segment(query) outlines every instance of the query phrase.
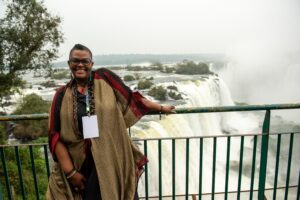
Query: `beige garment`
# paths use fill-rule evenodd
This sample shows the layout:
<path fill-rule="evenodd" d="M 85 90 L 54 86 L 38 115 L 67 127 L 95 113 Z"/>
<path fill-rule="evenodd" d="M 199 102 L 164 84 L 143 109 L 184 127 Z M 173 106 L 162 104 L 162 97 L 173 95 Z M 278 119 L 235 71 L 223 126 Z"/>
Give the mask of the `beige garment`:
<path fill-rule="evenodd" d="M 101 194 L 103 200 L 133 200 L 137 186 L 136 168 L 138 163 L 146 159 L 143 155 L 132 143 L 127 132 L 127 127 L 133 124 L 138 120 L 131 108 L 125 110 L 127 103 L 126 99 L 110 86 L 107 82 L 102 79 L 94 79 L 95 113 L 97 114 L 100 138 L 91 139 L 92 144 L 91 149 L 97 171 Z M 60 112 L 61 124 L 60 139 L 66 146 L 74 163 L 75 169 L 80 170 L 85 158 L 84 147 L 84 140 L 80 139 L 74 130 L 72 92 L 70 87 L 67 87 L 65 94 L 63 98 Z M 55 199 L 63 200 L 64 199 L 73 200 L 82 199 L 71 188 L 64 174 L 61 170 L 58 163 L 54 163 L 50 177 L 46 198 L 50 200 Z"/>

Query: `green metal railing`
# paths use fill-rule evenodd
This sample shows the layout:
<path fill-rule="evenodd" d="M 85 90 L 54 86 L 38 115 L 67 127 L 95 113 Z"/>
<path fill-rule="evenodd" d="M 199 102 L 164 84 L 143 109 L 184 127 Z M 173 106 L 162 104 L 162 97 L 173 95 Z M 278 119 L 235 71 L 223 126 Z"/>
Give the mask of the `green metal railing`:
<path fill-rule="evenodd" d="M 155 198 L 162 199 L 166 197 L 173 199 L 181 198 L 186 199 L 198 197 L 199 200 L 208 195 L 213 199 L 219 198 L 221 194 L 223 199 L 232 199 L 229 195 L 235 194 L 237 199 L 241 199 L 242 194 L 247 193 L 249 199 L 257 199 L 261 200 L 265 198 L 265 192 L 272 191 L 272 196 L 275 200 L 278 195 L 278 190 L 284 190 L 284 199 L 289 199 L 289 194 L 291 189 L 296 190 L 295 197 L 299 200 L 300 166 L 295 166 L 298 174 L 292 174 L 293 177 L 298 176 L 298 184 L 290 184 L 291 168 L 295 158 L 293 156 L 294 140 L 299 141 L 300 132 L 284 133 L 270 133 L 270 128 L 271 110 L 288 109 L 300 109 L 300 104 L 277 104 L 275 105 L 235 106 L 197 108 L 179 109 L 176 110 L 177 114 L 205 113 L 218 112 L 249 111 L 255 111 L 262 110 L 266 112 L 263 124 L 262 133 L 251 134 L 202 136 L 141 139 L 133 139 L 141 142 L 145 156 L 149 155 L 149 145 L 157 142 L 157 165 L 158 177 L 157 182 L 150 182 L 151 177 L 153 173 L 149 165 L 145 165 L 145 172 L 143 176 L 143 182 L 144 194 L 140 194 L 140 199 L 148 199 Z M 9 149 L 14 149 L 15 158 L 19 176 L 12 179 L 18 179 L 22 198 L 27 199 L 26 188 L 24 184 L 22 162 L 19 153 L 20 149 L 26 149 L 30 159 L 32 176 L 32 186 L 34 189 L 36 199 L 40 199 L 42 194 L 39 185 L 39 177 L 36 176 L 36 167 L 34 153 L 34 149 L 43 150 L 46 173 L 45 175 L 47 179 L 50 174 L 50 166 L 48 158 L 48 144 L 45 143 L 41 144 L 0 145 L 0 153 L 2 169 L 3 178 L 3 182 L 0 182 L 0 199 L 1 197 L 1 183 L 7 199 L 14 199 L 13 192 L 11 184 L 12 178 L 8 172 L 6 160 L 6 154 Z M 224 165 L 225 173 L 225 177 L 222 181 L 224 187 L 224 191 L 216 191 L 216 178 L 218 178 L 216 173 L 217 159 L 217 151 L 218 145 L 222 139 L 226 139 L 226 148 L 224 149 L 226 160 Z M 240 140 L 237 187 L 235 191 L 229 190 L 231 173 L 230 168 L 232 141 L 237 138 Z M 204 192 L 204 185 L 207 181 L 203 180 L 204 146 L 207 145 L 207 141 L 212 141 L 211 192 Z M 248 190 L 242 187 L 243 181 L 243 170 L 245 170 L 243 165 L 245 152 L 245 140 L 249 140 L 253 141 L 250 183 Z M 197 150 L 199 167 L 197 177 L 192 177 L 198 181 L 198 192 L 190 192 L 191 187 L 190 183 L 192 173 L 190 172 L 191 164 L 191 145 L 193 141 L 200 145 Z M 268 157 L 270 138 L 277 141 L 276 150 L 274 176 L 273 187 L 266 188 L 267 173 L 273 170 L 268 168 Z M 47 114 L 36 114 L 34 115 L 0 116 L 0 121 L 32 120 L 45 119 L 49 118 Z M 283 137 L 289 139 L 288 159 L 286 164 L 281 162 L 282 141 Z M 170 143 L 171 155 L 171 159 L 170 166 L 163 166 L 163 151 L 165 143 Z M 180 159 L 175 151 L 184 140 L 185 158 L 185 163 L 181 166 L 176 165 L 176 161 Z M 284 186 L 278 186 L 278 175 L 283 165 L 286 165 L 286 178 Z M 171 179 L 172 185 L 165 185 L 163 175 L 165 167 L 171 167 Z M 185 194 L 179 194 L 176 190 L 178 183 L 184 186 Z M 176 177 L 179 168 L 185 169 L 185 177 Z M 157 195 L 152 193 L 149 189 L 151 185 L 158 185 Z M 259 169 L 258 180 L 255 179 L 256 165 L 259 162 Z M 170 194 L 164 194 L 164 188 L 171 188 Z M 257 152 L 260 157 L 259 161 L 257 159 Z M 255 188 L 255 181 L 259 183 Z M 159 113 L 150 113 L 156 115 Z"/>
<path fill-rule="evenodd" d="M 261 182 L 261 176 L 264 176 L 264 182 L 266 177 L 266 171 L 265 173 L 260 170 L 259 177 L 259 188 L 254 190 L 254 182 L 256 154 L 257 138 L 262 136 L 259 134 L 233 135 L 232 136 L 224 135 L 207 136 L 189 137 L 165 138 L 158 138 L 144 139 L 144 148 L 146 153 L 147 147 L 150 141 L 157 141 L 158 145 L 158 159 L 159 179 L 158 181 L 159 191 L 157 196 L 150 197 L 147 185 L 145 187 L 145 199 L 157 198 L 161 199 L 164 197 L 171 197 L 175 199 L 179 196 L 184 196 L 186 200 L 190 196 L 196 195 L 201 199 L 203 195 L 210 195 L 211 199 L 215 199 L 215 194 L 223 194 L 224 198 L 221 199 L 228 199 L 228 195 L 231 193 L 237 193 L 237 199 L 243 199 L 239 196 L 245 192 L 249 193 L 249 199 L 264 199 L 264 190 L 273 190 L 273 199 L 276 199 L 277 189 L 285 189 L 285 195 L 284 199 L 288 199 L 289 188 L 294 188 L 298 187 L 297 195 L 299 196 L 299 181 L 297 185 L 290 185 L 289 181 L 291 165 L 292 152 L 293 148 L 294 134 L 298 134 L 300 137 L 300 132 L 295 133 L 280 133 L 282 134 L 274 133 L 270 134 L 270 136 L 277 136 L 277 140 L 283 136 L 289 136 L 290 141 L 288 146 L 290 146 L 288 156 L 286 186 L 277 187 L 278 167 L 280 159 L 278 155 L 281 149 L 277 149 L 275 179 L 273 188 L 265 188 Z M 186 164 L 185 168 L 186 172 L 185 181 L 180 183 L 185 184 L 185 195 L 180 195 L 176 194 L 175 187 L 175 174 L 174 172 L 176 168 L 175 161 L 176 157 L 175 155 L 176 141 L 179 141 L 184 139 L 186 148 Z M 199 189 L 197 194 L 189 194 L 189 173 L 190 141 L 192 140 L 199 140 L 200 146 L 199 163 L 200 161 L 199 176 Z M 217 141 L 222 138 L 227 138 L 226 159 L 226 177 L 224 181 L 225 188 L 224 192 L 215 192 L 215 186 L 216 160 L 216 151 Z M 162 156 L 161 146 L 163 141 L 172 141 L 172 195 L 162 195 L 163 185 L 162 175 L 163 168 L 161 160 Z M 213 139 L 213 150 L 212 185 L 211 193 L 202 193 L 202 181 L 203 155 L 203 142 L 210 139 Z M 232 138 L 240 138 L 240 161 L 239 163 L 237 191 L 228 191 L 228 187 L 230 155 L 230 149 L 231 145 L 230 142 Z M 251 182 L 249 190 L 241 190 L 243 162 L 243 154 L 245 137 L 254 139 L 253 148 L 251 175 Z M 147 166 L 145 173 L 145 180 L 147 184 L 149 184 L 147 180 L 149 175 Z M 252 196 L 254 192 L 258 192 L 258 198 Z M 260 198 L 260 189 L 263 194 Z M 260 160 L 260 165 L 264 164 Z M 262 149 L 263 152 L 266 149 Z M 300 166 L 297 166 L 298 170 Z"/>

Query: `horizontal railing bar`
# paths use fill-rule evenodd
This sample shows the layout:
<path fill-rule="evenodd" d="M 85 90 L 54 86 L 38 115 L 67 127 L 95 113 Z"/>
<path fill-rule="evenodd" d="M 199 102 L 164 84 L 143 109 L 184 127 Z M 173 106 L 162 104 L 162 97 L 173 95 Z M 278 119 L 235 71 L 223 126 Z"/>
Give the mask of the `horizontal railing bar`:
<path fill-rule="evenodd" d="M 0 117 L 0 121 L 10 121 L 27 120 L 39 120 L 48 119 L 49 115 L 49 114 L 44 113 L 46 114 L 30 114 L 14 115 L 1 115 Z"/>
<path fill-rule="evenodd" d="M 20 147 L 25 146 L 23 147 L 36 146 L 41 146 L 42 147 L 44 145 L 48 145 L 48 143 L 29 143 L 27 144 L 10 144 L 0 145 L 0 147 L 13 147 L 17 146 Z"/>
<path fill-rule="evenodd" d="M 198 107 L 184 108 L 180 108 L 176 109 L 176 113 L 178 114 L 197 113 L 202 113 L 221 112 L 225 112 L 244 111 L 251 111 L 266 110 L 270 110 L 289 109 L 300 109 L 300 103 L 296 103 L 298 104 L 275 104 L 257 105 L 253 105 L 233 106 L 229 106 L 209 107 Z"/>
<path fill-rule="evenodd" d="M 226 192 L 214 192 L 215 195 L 223 194 Z M 164 195 L 161 197 L 166 198 L 172 197 L 172 195 Z M 296 188 L 299 186 L 297 185 L 291 185 L 293 186 L 289 186 L 288 188 Z M 186 195 L 184 194 L 180 194 L 176 195 L 176 197 L 183 197 Z M 241 190 L 240 192 L 242 193 L 249 192 L 251 191 L 249 190 Z M 202 193 L 203 196 L 208 195 L 212 195 L 212 193 Z M 275 189 L 285 189 L 286 187 L 284 186 L 280 187 L 278 187 Z M 158 198 L 158 196 L 152 196 L 148 197 L 149 199 L 154 198 Z M 227 193 L 236 193 L 239 191 L 229 191 Z M 273 190 L 274 188 L 265 188 L 265 190 Z M 192 195 L 198 196 L 198 194 L 191 194 L 193 193 L 189 194 L 189 196 L 194 196 Z M 146 198 L 142 196 L 140 197 L 138 198 L 140 199 L 144 199 Z M 253 192 L 258 192 L 258 190 L 253 190 Z"/>
<path fill-rule="evenodd" d="M 195 136 L 177 137 L 166 137 L 156 138 L 158 137 L 152 138 L 132 138 L 132 141 L 143 141 L 148 140 L 146 141 L 161 140 L 170 140 L 175 139 L 181 140 L 186 139 L 190 139 L 209 138 L 213 138 L 215 137 L 220 138 L 225 137 L 223 138 L 229 137 L 252 136 L 258 136 L 265 135 L 262 133 L 253 133 L 249 134 L 239 134 L 229 135 L 231 134 L 225 135 L 217 135 Z M 30 143 L 28 144 L 10 144 L 0 145 L 0 147 L 6 147 L 23 146 L 39 146 L 48 145 L 48 143 Z M 281 133 L 271 133 L 268 135 L 280 135 L 278 134 L 284 135 L 291 134 L 292 132 L 285 132 Z M 300 132 L 293 132 L 294 134 L 300 134 Z"/>
<path fill-rule="evenodd" d="M 255 111 L 270 110 L 291 109 L 300 109 L 300 103 L 295 103 L 297 104 L 276 104 L 254 105 L 232 106 L 207 107 L 198 107 L 180 108 L 176 109 L 176 114 L 202 113 L 221 112 L 225 112 L 246 111 Z M 46 119 L 50 116 L 47 114 L 27 114 L 23 115 L 4 115 L 0 116 L 0 121 L 7 121 L 26 120 L 37 120 Z M 160 113 L 158 112 L 151 112 L 147 114 L 150 115 L 160 115 Z"/>
<path fill-rule="evenodd" d="M 265 135 L 262 133 L 254 133 L 250 134 L 239 134 L 229 135 L 231 134 L 225 135 L 219 135 L 199 136 L 195 136 L 177 137 L 170 137 L 152 138 L 132 138 L 133 141 L 141 141 L 148 140 L 146 141 L 157 140 L 165 140 L 180 139 L 184 140 L 185 139 L 192 139 L 207 138 L 211 138 L 218 137 L 216 138 L 227 137 L 233 137 L 248 136 L 252 136 L 259 135 L 257 136 Z M 283 135 L 287 134 L 291 134 L 291 132 L 287 132 L 285 133 L 271 133 L 268 135 L 279 135 L 279 134 Z M 295 134 L 299 134 L 300 132 L 292 132 Z"/>

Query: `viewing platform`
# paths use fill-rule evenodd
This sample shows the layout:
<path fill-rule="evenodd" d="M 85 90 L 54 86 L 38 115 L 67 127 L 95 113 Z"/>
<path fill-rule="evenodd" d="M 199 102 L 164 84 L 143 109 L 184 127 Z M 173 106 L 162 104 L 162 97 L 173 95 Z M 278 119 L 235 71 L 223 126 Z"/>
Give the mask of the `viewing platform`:
<path fill-rule="evenodd" d="M 139 199 L 200 199 L 257 199 L 261 200 L 268 199 L 299 199 L 300 191 L 300 151 L 298 151 L 300 142 L 300 130 L 291 132 L 290 130 L 277 132 L 272 132 L 270 128 L 272 121 L 271 114 L 276 110 L 283 110 L 292 109 L 300 115 L 300 104 L 248 105 L 240 106 L 206 107 L 178 108 L 175 115 L 208 115 L 208 113 L 233 112 L 264 112 L 264 116 L 261 122 L 261 131 L 256 133 L 229 133 L 203 135 L 144 138 L 131 138 L 149 159 L 149 163 L 145 165 L 144 171 L 139 182 Z M 1 159 L 0 170 L 0 199 L 44 199 L 46 190 L 44 186 L 49 178 L 52 160 L 49 151 L 48 143 L 41 143 L 37 144 L 26 144 L 0 145 L 0 155 Z M 26 120 L 48 120 L 48 114 L 32 114 L 30 115 L 12 115 L 0 116 L 0 122 Z M 17 174 L 11 174 L 12 167 L 16 169 Z M 30 182 L 23 180 L 30 175 Z M 148 115 L 161 115 L 153 112 Z M 28 169 L 23 168 L 30 165 Z M 131 128 L 128 133 L 131 135 Z"/>

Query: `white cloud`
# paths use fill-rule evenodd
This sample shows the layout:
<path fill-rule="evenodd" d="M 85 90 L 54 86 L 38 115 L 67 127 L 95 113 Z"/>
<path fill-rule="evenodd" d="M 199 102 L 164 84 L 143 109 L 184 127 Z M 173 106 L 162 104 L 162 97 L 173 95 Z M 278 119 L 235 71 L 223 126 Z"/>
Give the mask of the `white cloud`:
<path fill-rule="evenodd" d="M 263 40 L 271 34 L 286 37 L 288 33 L 295 37 L 299 28 L 299 5 L 298 1 L 289 1 L 267 0 L 263 1 L 255 0 L 227 0 L 223 1 L 219 0 L 99 0 L 89 0 L 85 1 L 77 0 L 68 0 L 64 1 L 56 0 L 46 0 L 45 2 L 52 12 L 59 14 L 63 19 L 62 29 L 65 34 L 66 41 L 62 46 L 60 51 L 64 59 L 67 55 L 67 53 L 74 43 L 82 43 L 88 46 L 97 54 L 122 53 L 195 53 L 218 52 L 225 52 L 240 41 L 251 39 L 257 36 Z"/>

